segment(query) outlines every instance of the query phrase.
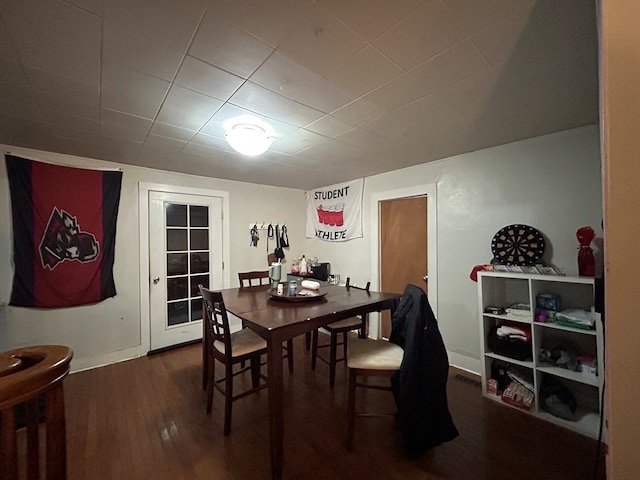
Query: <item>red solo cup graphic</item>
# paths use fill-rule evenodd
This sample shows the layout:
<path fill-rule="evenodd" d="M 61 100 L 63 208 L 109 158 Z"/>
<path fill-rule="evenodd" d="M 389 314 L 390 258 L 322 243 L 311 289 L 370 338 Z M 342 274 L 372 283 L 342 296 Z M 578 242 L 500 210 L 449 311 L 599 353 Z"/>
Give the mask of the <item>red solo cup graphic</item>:
<path fill-rule="evenodd" d="M 326 214 L 324 209 L 322 205 L 319 205 L 317 209 L 318 221 L 322 224 L 326 224 Z"/>
<path fill-rule="evenodd" d="M 343 213 L 344 207 L 344 203 L 339 203 L 334 206 L 335 212 L 335 225 L 340 227 L 343 226 L 344 222 L 344 217 Z"/>

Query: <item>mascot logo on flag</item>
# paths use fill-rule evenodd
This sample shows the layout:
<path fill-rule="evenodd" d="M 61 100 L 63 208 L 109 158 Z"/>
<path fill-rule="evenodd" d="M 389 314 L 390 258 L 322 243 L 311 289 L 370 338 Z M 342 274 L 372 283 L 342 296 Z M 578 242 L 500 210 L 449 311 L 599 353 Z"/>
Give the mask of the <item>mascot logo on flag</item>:
<path fill-rule="evenodd" d="M 52 270 L 60 263 L 66 260 L 77 260 L 83 263 L 93 261 L 97 258 L 100 250 L 98 242 L 93 234 L 81 231 L 76 218 L 65 211 L 54 207 L 40 245 L 40 254 L 43 267 Z"/>

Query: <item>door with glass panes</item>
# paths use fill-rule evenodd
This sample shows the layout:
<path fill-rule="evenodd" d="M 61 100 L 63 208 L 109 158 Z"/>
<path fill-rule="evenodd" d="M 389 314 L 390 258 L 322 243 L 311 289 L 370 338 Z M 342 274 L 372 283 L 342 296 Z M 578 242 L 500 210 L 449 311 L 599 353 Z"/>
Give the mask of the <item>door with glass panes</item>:
<path fill-rule="evenodd" d="M 165 348 L 198 339 L 202 337 L 202 302 L 198 287 L 199 283 L 208 288 L 222 288 L 222 199 L 216 197 L 149 191 L 150 322 L 150 350 Z"/>

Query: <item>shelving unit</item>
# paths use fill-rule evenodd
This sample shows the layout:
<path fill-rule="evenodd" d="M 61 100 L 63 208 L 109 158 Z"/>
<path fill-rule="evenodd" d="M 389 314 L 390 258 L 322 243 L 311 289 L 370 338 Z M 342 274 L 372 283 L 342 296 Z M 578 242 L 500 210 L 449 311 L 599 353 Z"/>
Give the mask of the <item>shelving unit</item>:
<path fill-rule="evenodd" d="M 594 303 L 594 278 L 498 272 L 479 272 L 478 277 L 478 288 L 482 367 L 482 392 L 484 396 L 512 408 L 516 408 L 502 401 L 501 395 L 488 392 L 488 380 L 492 378 L 492 366 L 497 360 L 500 364 L 518 368 L 532 380 L 534 392 L 534 401 L 528 410 L 519 408 L 522 412 L 530 414 L 594 438 L 598 438 L 602 409 L 601 403 L 604 375 L 604 350 L 602 326 L 599 315 L 595 313 L 595 330 L 586 330 L 564 326 L 554 323 L 540 323 L 535 321 L 536 297 L 543 293 L 560 295 L 561 301 L 561 310 L 569 308 L 592 312 Z M 493 351 L 490 347 L 488 338 L 492 330 L 506 321 L 531 331 L 531 357 L 520 360 Z M 579 354 L 593 356 L 597 361 L 597 374 L 573 371 L 546 363 L 539 358 L 540 348 L 556 342 L 574 345 Z M 550 414 L 541 407 L 541 389 L 546 381 L 557 381 L 572 393 L 578 405 L 574 420 L 567 420 Z M 530 310 L 523 315 L 497 314 L 485 313 L 488 306 L 506 308 L 516 303 L 524 303 L 530 305 Z"/>

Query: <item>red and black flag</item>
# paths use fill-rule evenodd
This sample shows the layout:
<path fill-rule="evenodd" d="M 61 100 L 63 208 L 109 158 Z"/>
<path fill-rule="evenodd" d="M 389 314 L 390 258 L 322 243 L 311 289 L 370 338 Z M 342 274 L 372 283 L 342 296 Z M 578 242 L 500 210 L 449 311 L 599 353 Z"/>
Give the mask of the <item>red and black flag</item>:
<path fill-rule="evenodd" d="M 14 263 L 15 268 L 10 305 L 40 308 L 57 308 L 96 303 L 116 295 L 113 273 L 117 216 L 120 198 L 122 172 L 79 169 L 33 161 L 10 155 L 5 155 L 12 203 Z"/>

